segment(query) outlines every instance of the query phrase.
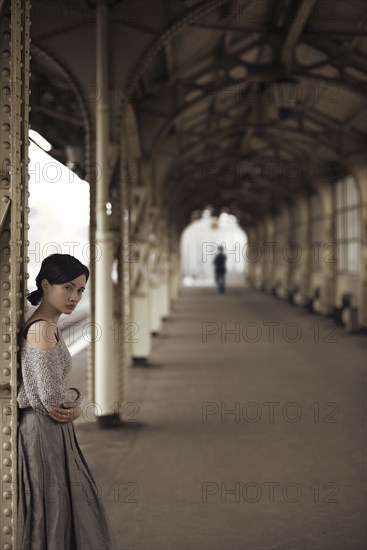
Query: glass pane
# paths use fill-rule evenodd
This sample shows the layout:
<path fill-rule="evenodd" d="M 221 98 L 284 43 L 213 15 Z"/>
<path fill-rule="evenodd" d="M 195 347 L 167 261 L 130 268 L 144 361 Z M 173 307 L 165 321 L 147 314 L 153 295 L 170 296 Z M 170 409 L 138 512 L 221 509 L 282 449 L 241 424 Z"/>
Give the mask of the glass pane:
<path fill-rule="evenodd" d="M 345 213 L 337 213 L 336 216 L 336 237 L 338 241 L 341 239 L 345 238 L 344 223 Z"/>
<path fill-rule="evenodd" d="M 353 177 L 348 177 L 346 181 L 346 192 L 347 190 L 346 204 L 349 206 L 358 205 L 359 203 L 358 198 L 358 194 L 357 185 Z"/>
<path fill-rule="evenodd" d="M 359 237 L 359 210 L 354 209 L 347 212 L 347 238 L 350 239 L 358 239 Z"/>
<path fill-rule="evenodd" d="M 338 270 L 342 271 L 346 269 L 346 265 L 345 258 L 346 247 L 344 244 L 338 243 L 337 254 L 338 263 L 337 261 Z"/>
<path fill-rule="evenodd" d="M 354 272 L 358 272 L 359 270 L 359 243 L 352 242 L 354 243 L 349 243 L 348 250 L 348 271 Z"/>
<path fill-rule="evenodd" d="M 344 203 L 343 198 L 343 190 L 344 184 L 343 180 L 339 180 L 341 181 L 336 182 L 335 186 L 336 202 L 336 208 L 338 209 L 342 208 Z"/>

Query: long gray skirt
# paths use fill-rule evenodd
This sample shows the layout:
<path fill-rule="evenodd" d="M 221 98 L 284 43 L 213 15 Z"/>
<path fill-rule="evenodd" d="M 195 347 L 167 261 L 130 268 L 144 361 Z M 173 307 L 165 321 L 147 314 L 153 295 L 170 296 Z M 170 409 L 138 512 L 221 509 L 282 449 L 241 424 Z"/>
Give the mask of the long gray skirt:
<path fill-rule="evenodd" d="M 18 493 L 17 550 L 118 550 L 108 517 L 104 508 L 98 488 L 77 441 L 73 422 L 59 423 L 50 417 L 30 408 L 19 410 L 19 423 L 17 440 L 18 458 Z"/>

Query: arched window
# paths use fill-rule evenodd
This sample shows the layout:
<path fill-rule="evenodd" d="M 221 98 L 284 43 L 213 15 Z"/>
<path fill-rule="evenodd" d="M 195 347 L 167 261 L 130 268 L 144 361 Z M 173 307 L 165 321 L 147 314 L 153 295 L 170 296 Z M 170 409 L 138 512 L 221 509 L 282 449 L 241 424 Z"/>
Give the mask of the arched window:
<path fill-rule="evenodd" d="M 323 256 L 322 252 L 324 243 L 323 238 L 324 216 L 322 210 L 321 202 L 318 195 L 314 194 L 310 200 L 310 219 L 311 241 L 310 246 L 311 268 L 314 271 L 320 271 L 322 266 L 321 259 Z"/>
<path fill-rule="evenodd" d="M 338 271 L 345 272 L 356 273 L 359 271 L 360 257 L 360 203 L 357 185 L 353 177 L 349 176 L 341 180 L 337 181 L 334 185 L 334 198 L 335 210 L 334 215 L 338 265 Z"/>

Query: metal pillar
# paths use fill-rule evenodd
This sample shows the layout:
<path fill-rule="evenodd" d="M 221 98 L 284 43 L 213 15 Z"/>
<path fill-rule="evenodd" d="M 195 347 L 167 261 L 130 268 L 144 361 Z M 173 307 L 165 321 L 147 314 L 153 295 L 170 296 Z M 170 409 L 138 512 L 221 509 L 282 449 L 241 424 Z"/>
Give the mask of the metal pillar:
<path fill-rule="evenodd" d="M 304 223 L 302 226 L 301 237 L 301 243 L 299 243 L 301 247 L 301 252 L 300 267 L 301 271 L 300 278 L 300 295 L 297 304 L 303 306 L 309 302 L 311 287 L 311 256 L 310 252 L 311 230 L 310 221 L 309 202 L 305 199 L 303 199 L 301 204 L 302 216 Z"/>
<path fill-rule="evenodd" d="M 30 54 L 29 11 L 30 5 L 28 0 L 14 0 L 0 3 L 0 74 L 1 78 L 0 113 L 0 238 L 1 256 L 0 287 L 2 310 L 2 334 L 0 344 L 1 367 L 0 372 L 0 387 L 2 422 L 1 437 L 1 485 L 2 501 L 0 518 L 0 544 L 3 549 L 16 549 L 17 499 L 17 379 L 19 365 L 17 332 L 19 325 L 24 323 L 24 312 L 28 310 L 26 299 L 26 279 L 30 276 L 26 273 L 28 237 L 28 156 L 29 104 L 29 64 Z"/>
<path fill-rule="evenodd" d="M 147 187 L 136 187 L 133 191 L 132 202 L 130 216 L 130 236 L 134 251 L 130 267 L 131 311 L 131 321 L 136 328 L 135 335 L 131 343 L 131 354 L 135 362 L 142 361 L 146 361 L 151 352 L 151 338 L 150 323 L 149 300 L 149 286 L 148 271 L 149 251 L 148 232 L 149 226 L 147 217 L 148 205 L 148 191 Z"/>
<path fill-rule="evenodd" d="M 262 286 L 264 291 L 268 292 L 271 288 L 273 283 L 275 270 L 275 248 L 272 243 L 274 242 L 274 225 L 269 217 L 264 223 L 264 230 L 263 234 L 264 238 L 261 244 L 263 253 L 262 266 Z"/>
<path fill-rule="evenodd" d="M 116 406 L 119 402 L 119 389 L 116 383 L 118 376 L 118 366 L 116 360 L 116 347 L 121 336 L 121 327 L 115 326 L 114 319 L 114 290 L 111 276 L 114 258 L 114 232 L 110 230 L 107 212 L 107 203 L 109 199 L 109 143 L 110 139 L 109 108 L 109 92 L 108 71 L 109 67 L 108 36 L 109 27 L 108 14 L 108 6 L 106 0 L 100 0 L 97 6 L 96 15 L 96 38 L 97 62 L 96 69 L 98 94 L 96 104 L 96 159 L 98 169 L 96 195 L 96 239 L 97 247 L 96 270 L 96 328 L 95 357 L 96 361 L 95 372 L 95 390 L 97 422 L 101 427 L 115 425 L 121 422 Z"/>
<path fill-rule="evenodd" d="M 97 255 L 96 244 L 96 213 L 95 209 L 96 201 L 96 185 L 97 183 L 95 165 L 95 128 L 90 125 L 86 143 L 86 165 L 87 169 L 86 180 L 89 184 L 90 193 L 89 216 L 89 227 L 90 258 L 89 262 L 90 276 L 88 280 L 88 285 L 90 290 L 89 294 L 90 298 L 89 307 L 89 322 L 91 327 L 96 326 L 95 310 L 96 290 L 96 259 Z M 93 341 L 87 348 L 87 387 L 88 399 L 95 404 L 96 399 L 95 394 L 95 370 L 96 362 L 95 357 L 96 347 Z"/>
<path fill-rule="evenodd" d="M 282 297 L 285 299 L 289 298 L 290 293 L 292 289 L 293 275 L 293 269 L 294 267 L 287 257 L 286 251 L 289 244 L 293 239 L 292 230 L 292 226 L 291 213 L 289 207 L 288 206 L 284 211 L 285 236 L 286 235 L 284 246 L 281 250 L 283 278 L 282 293 Z"/>
<path fill-rule="evenodd" d="M 335 293 L 337 269 L 336 264 L 332 262 L 322 262 L 322 272 L 323 282 L 321 296 L 321 313 L 327 315 L 331 315 L 335 304 Z M 333 231 L 333 213 L 327 213 L 324 218 L 324 233 L 326 237 L 326 242 L 335 242 Z"/>
<path fill-rule="evenodd" d="M 150 330 L 152 334 L 158 334 L 161 328 L 161 321 L 159 303 L 159 282 L 158 265 L 159 261 L 158 254 L 159 252 L 157 244 L 157 235 L 158 213 L 157 207 L 150 207 L 150 231 L 149 240 L 150 244 L 149 261 L 149 303 L 150 325 Z"/>
<path fill-rule="evenodd" d="M 119 324 L 122 328 L 123 337 L 119 338 L 118 355 L 117 359 L 119 374 L 119 380 L 118 380 L 120 399 L 124 403 L 125 393 L 125 381 L 128 375 L 129 353 L 129 341 L 133 332 L 130 322 L 129 291 L 129 207 L 127 188 L 125 145 L 125 140 L 122 138 L 122 145 L 120 153 L 119 183 L 118 212 L 117 221 L 118 227 L 116 231 L 119 235 L 118 258 L 118 277 L 116 307 L 115 314 Z"/>
<path fill-rule="evenodd" d="M 255 227 L 250 227 L 247 229 L 248 241 L 247 246 L 245 250 L 244 256 L 245 262 L 247 265 L 247 269 L 245 269 L 245 284 L 257 288 L 258 286 L 258 282 L 256 278 L 256 266 L 259 258 L 258 249 L 259 244 L 257 241 L 257 232 Z"/>
<path fill-rule="evenodd" d="M 264 252 L 265 246 L 264 248 L 265 234 L 265 224 L 263 221 L 259 223 L 257 233 L 257 238 L 256 243 L 257 245 L 256 254 L 255 273 L 256 289 L 260 290 L 264 289 L 265 282 L 264 263 L 264 258 L 265 254 Z"/>
<path fill-rule="evenodd" d="M 158 271 L 159 269 L 159 293 L 160 315 L 163 319 L 169 315 L 170 311 L 169 289 L 168 272 L 168 246 L 167 223 L 166 218 L 161 211 L 161 217 L 159 221 L 159 245 L 160 251 Z"/>
<path fill-rule="evenodd" d="M 177 300 L 180 284 L 180 258 L 179 241 L 177 233 L 174 230 L 172 225 L 170 232 L 170 253 L 169 260 L 170 268 L 169 291 L 169 298 L 171 303 Z"/>
<path fill-rule="evenodd" d="M 360 257 L 361 274 L 359 290 L 360 302 L 361 306 L 358 313 L 358 321 L 360 325 L 367 329 L 367 195 L 366 186 L 362 183 L 367 181 L 367 171 L 366 162 L 364 158 L 364 162 L 359 179 L 359 183 L 361 202 L 361 226 L 360 230 L 361 240 L 361 259 Z"/>
<path fill-rule="evenodd" d="M 365 153 L 348 156 L 347 165 L 350 172 L 356 180 L 359 189 L 360 205 L 360 274 L 358 288 L 358 323 L 365 331 L 367 328 L 367 188 L 366 184 L 367 178 L 367 162 Z"/>
<path fill-rule="evenodd" d="M 333 262 L 328 262 L 322 261 L 322 284 L 320 302 L 320 313 L 326 315 L 330 315 L 334 312 L 336 283 L 337 277 L 337 264 Z M 333 217 L 334 216 L 333 193 L 332 184 L 328 182 L 320 186 L 320 197 L 322 201 L 324 210 L 324 216 L 323 235 L 325 243 L 334 243 L 335 241 Z"/>

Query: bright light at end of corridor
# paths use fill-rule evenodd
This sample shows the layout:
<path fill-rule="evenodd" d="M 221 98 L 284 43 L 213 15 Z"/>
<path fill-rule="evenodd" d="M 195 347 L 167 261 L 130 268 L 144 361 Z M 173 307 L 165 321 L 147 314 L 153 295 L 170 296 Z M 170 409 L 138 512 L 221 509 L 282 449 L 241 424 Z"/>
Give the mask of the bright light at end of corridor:
<path fill-rule="evenodd" d="M 243 251 L 247 241 L 247 237 L 234 215 L 223 212 L 218 216 L 212 216 L 210 209 L 204 209 L 200 218 L 192 222 L 183 232 L 181 241 L 182 273 L 182 279 L 184 286 L 215 286 L 213 262 L 218 246 L 222 245 L 227 257 L 227 281 L 229 287 L 243 284 L 246 267 L 243 255 Z"/>

